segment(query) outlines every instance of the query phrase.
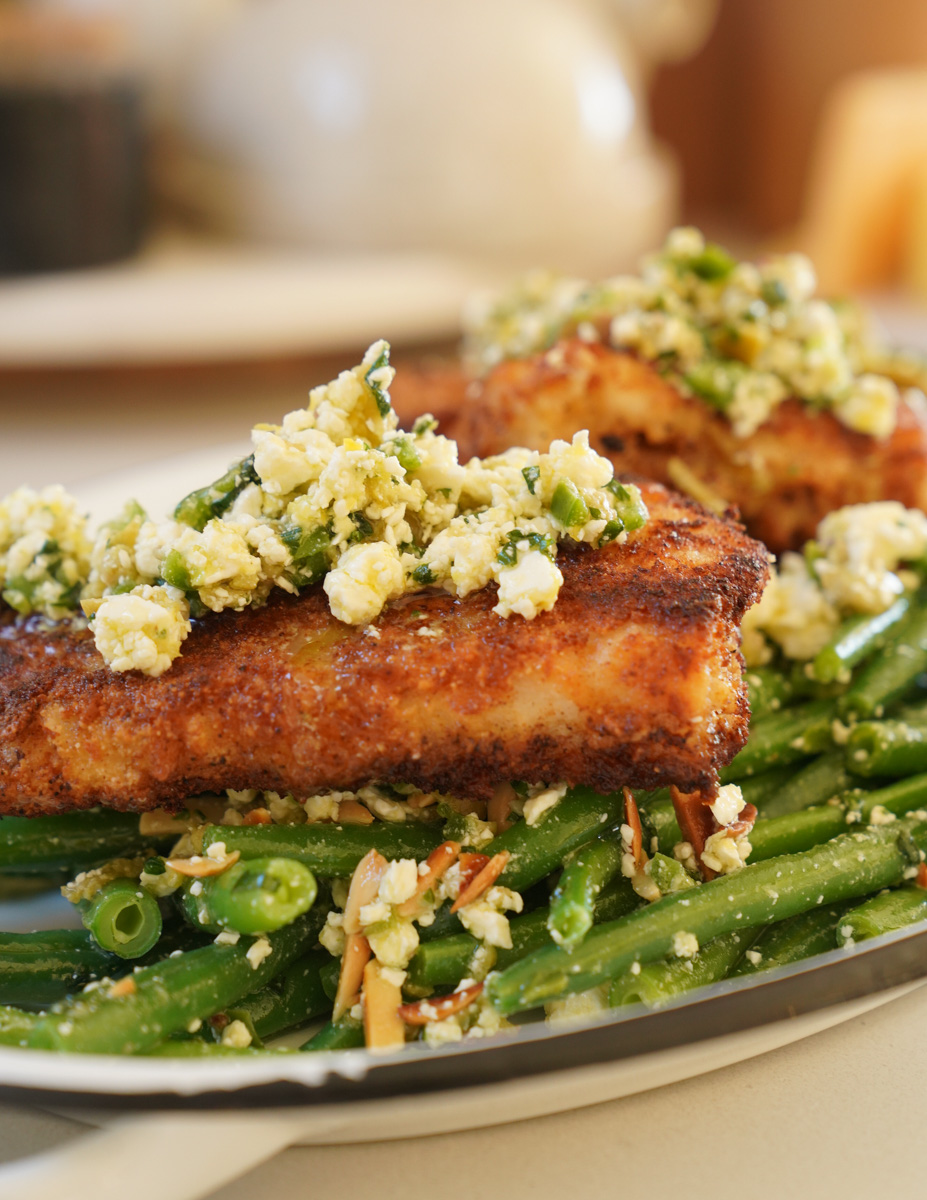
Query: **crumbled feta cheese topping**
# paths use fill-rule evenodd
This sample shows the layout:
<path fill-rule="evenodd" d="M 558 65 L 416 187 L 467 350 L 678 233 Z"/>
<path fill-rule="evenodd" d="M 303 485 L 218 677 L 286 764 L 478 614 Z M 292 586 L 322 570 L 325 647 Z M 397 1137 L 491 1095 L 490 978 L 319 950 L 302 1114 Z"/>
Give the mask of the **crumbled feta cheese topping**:
<path fill-rule="evenodd" d="M 86 518 L 78 509 L 76 501 L 56 484 L 38 492 L 26 487 L 19 488 L 0 502 L 0 594 L 5 602 L 21 614 L 41 613 L 51 619 L 62 618 L 77 608 L 81 588 L 90 568 L 91 544 L 86 532 Z"/>
<path fill-rule="evenodd" d="M 497 615 L 531 620 L 554 606 L 563 581 L 555 560 L 563 538 L 596 546 L 624 540 L 648 519 L 638 488 L 614 481 L 611 464 L 591 448 L 586 430 L 567 441 L 554 441 L 546 454 L 521 448 L 460 465 L 456 443 L 436 433 L 433 418 L 419 418 L 411 432 L 401 432 L 388 393 L 394 374 L 386 342 L 373 343 L 359 365 L 311 391 L 307 407 L 287 414 L 280 425 L 257 425 L 252 432 L 253 453 L 216 481 L 180 500 L 171 519 L 152 522 L 135 502 L 100 530 L 92 548 L 75 502 L 58 487 L 35 493 L 22 488 L 0 504 L 0 592 L 17 610 L 61 617 L 80 603 L 92 623 L 97 648 L 112 669 L 160 676 L 180 653 L 194 617 L 262 604 L 276 587 L 292 593 L 321 581 L 334 617 L 347 624 L 366 625 L 402 594 L 436 586 L 460 598 L 491 583 L 498 586 Z M 440 638 L 440 627 L 422 626 L 420 636 Z"/>
<path fill-rule="evenodd" d="M 243 1021 L 237 1019 L 232 1021 L 223 1029 L 221 1037 L 221 1045 L 236 1049 L 244 1049 L 251 1045 L 252 1038 L 247 1026 Z"/>
<path fill-rule="evenodd" d="M 540 823 L 546 814 L 557 805 L 567 792 L 568 786 L 565 782 L 555 786 L 539 790 L 525 801 L 523 809 L 523 814 L 526 824 L 532 827 Z"/>
<path fill-rule="evenodd" d="M 816 539 L 808 544 L 804 554 L 784 553 L 760 600 L 746 613 L 742 625 L 744 655 L 749 665 L 759 665 L 773 656 L 767 640 L 776 643 L 788 659 L 809 660 L 831 639 L 842 619 L 851 613 L 882 613 L 905 592 L 905 582 L 898 572 L 902 564 L 922 559 L 927 552 L 927 515 L 893 500 L 844 507 L 827 515 L 818 526 Z"/>
<path fill-rule="evenodd" d="M 257 970 L 263 961 L 272 954 L 273 950 L 270 942 L 266 937 L 260 937 L 255 940 L 246 953 L 246 957 L 253 970 Z"/>
<path fill-rule="evenodd" d="M 607 329 L 612 344 L 654 361 L 683 393 L 696 396 L 728 418 L 737 437 L 748 437 L 771 418 L 784 399 L 793 395 L 814 407 L 828 409 L 847 427 L 880 439 L 890 436 L 896 425 L 899 389 L 889 377 L 860 371 L 865 355 L 860 336 L 836 307 L 814 297 L 816 279 L 812 264 L 801 254 L 780 255 L 760 264 L 738 262 L 691 227 L 671 231 L 662 250 L 644 261 L 640 276 L 619 276 L 597 284 L 535 271 L 502 296 L 478 296 L 465 314 L 467 356 L 477 369 L 488 369 L 505 358 L 526 356 L 552 347 L 559 338 L 572 333 L 592 341 Z"/>
<path fill-rule="evenodd" d="M 724 826 L 731 825 L 737 818 L 745 806 L 745 804 L 740 787 L 735 784 L 719 787 L 717 797 L 709 806 L 718 824 Z"/>
<path fill-rule="evenodd" d="M 689 958 L 693 957 L 698 953 L 699 945 L 697 938 L 693 933 L 684 931 L 678 931 L 673 935 L 672 952 L 676 957 Z"/>

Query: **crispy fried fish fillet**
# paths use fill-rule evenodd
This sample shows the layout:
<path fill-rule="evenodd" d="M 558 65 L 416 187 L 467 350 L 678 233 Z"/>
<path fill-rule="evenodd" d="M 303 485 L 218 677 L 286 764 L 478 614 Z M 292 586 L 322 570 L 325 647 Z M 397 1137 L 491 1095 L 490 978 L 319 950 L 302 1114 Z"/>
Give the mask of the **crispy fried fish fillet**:
<path fill-rule="evenodd" d="M 748 720 L 737 624 L 766 581 L 766 553 L 737 527 L 654 485 L 643 485 L 652 520 L 623 546 L 563 549 L 557 559 L 566 580 L 555 608 L 531 621 L 494 615 L 495 587 L 456 600 L 444 593 L 421 593 L 394 604 L 367 630 L 340 624 L 331 616 L 320 587 L 295 597 L 277 595 L 262 609 L 206 617 L 192 631 L 181 656 L 161 678 L 112 673 L 96 651 L 90 633 L 62 626 L 46 632 L 8 623 L 0 629 L 0 812 L 32 815 L 102 804 L 129 811 L 174 804 L 206 789 L 261 787 L 305 796 L 327 788 L 355 788 L 371 781 L 402 782 L 461 795 L 488 797 L 499 779 L 562 780 L 609 792 L 624 784 L 648 788 L 672 781 L 688 791 L 708 786 L 745 741 Z"/>
<path fill-rule="evenodd" d="M 501 363 L 480 383 L 472 383 L 451 429 L 465 454 L 492 455 L 513 444 L 545 451 L 553 438 L 570 438 L 576 429 L 589 429 L 592 446 L 613 461 L 616 471 L 636 473 L 689 491 L 703 501 L 712 495 L 738 507 L 749 531 L 776 552 L 803 545 L 826 513 L 844 505 L 893 498 L 910 507 L 927 508 L 927 421 L 903 400 L 894 433 L 884 442 L 848 429 L 827 412 L 817 412 L 796 400 L 788 400 L 751 437 L 736 438 L 728 420 L 697 398 L 684 397 L 648 363 L 605 346 L 568 338 L 546 354 Z M 435 410 L 451 409 L 467 387 L 460 369 L 447 368 L 443 381 L 434 367 L 428 375 Z M 400 404 L 404 401 L 402 379 L 396 378 Z"/>

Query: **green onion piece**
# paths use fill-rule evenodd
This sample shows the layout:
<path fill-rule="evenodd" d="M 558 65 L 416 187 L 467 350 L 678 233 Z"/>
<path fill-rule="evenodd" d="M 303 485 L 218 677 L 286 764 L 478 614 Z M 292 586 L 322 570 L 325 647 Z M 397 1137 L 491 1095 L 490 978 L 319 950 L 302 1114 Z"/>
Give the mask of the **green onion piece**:
<path fill-rule="evenodd" d="M 364 376 L 365 383 L 370 390 L 375 400 L 379 414 L 384 418 L 388 416 L 392 410 L 390 399 L 388 394 L 377 381 L 371 377 L 383 367 L 389 365 L 389 346 L 385 345 L 384 349 L 378 356 Z"/>
<path fill-rule="evenodd" d="M 589 518 L 589 510 L 576 485 L 571 480 L 560 480 L 554 492 L 550 506 L 551 515 L 566 527 L 570 528 L 585 524 Z"/>
<path fill-rule="evenodd" d="M 522 468 L 522 473 L 529 491 L 534 496 L 536 489 L 536 485 L 540 477 L 540 470 L 538 466 L 535 465 Z"/>
<path fill-rule="evenodd" d="M 437 577 L 432 569 L 426 562 L 416 567 L 412 572 L 412 577 L 418 584 L 429 585 L 436 583 Z"/>

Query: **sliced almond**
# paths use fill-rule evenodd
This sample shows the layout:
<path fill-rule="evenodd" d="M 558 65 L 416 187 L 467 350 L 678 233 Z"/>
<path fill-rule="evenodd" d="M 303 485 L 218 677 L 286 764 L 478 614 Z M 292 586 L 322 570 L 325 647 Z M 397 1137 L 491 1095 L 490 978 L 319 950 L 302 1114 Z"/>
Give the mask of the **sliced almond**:
<path fill-rule="evenodd" d="M 406 798 L 406 802 L 410 808 L 420 810 L 435 805 L 438 801 L 438 795 L 435 793 L 417 793 L 411 795 Z"/>
<path fill-rule="evenodd" d="M 500 827 L 500 833 L 507 826 L 510 813 L 516 797 L 515 791 L 511 784 L 506 782 L 496 785 L 493 795 L 488 804 L 487 815 L 489 821 Z"/>
<path fill-rule="evenodd" d="M 503 871 L 510 858 L 510 852 L 505 850 L 493 856 L 471 881 L 461 891 L 451 908 L 451 913 L 455 912 L 476 900 L 493 885 Z"/>
<path fill-rule="evenodd" d="M 915 881 L 916 885 L 920 888 L 927 888 L 927 863 L 921 862 L 918 868 L 918 872 Z"/>
<path fill-rule="evenodd" d="M 407 1024 L 415 1026 L 423 1026 L 433 1021 L 443 1020 L 464 1010 L 481 994 L 485 985 L 481 982 L 439 998 L 430 998 L 400 1006 L 398 1012 L 401 1019 Z"/>
<path fill-rule="evenodd" d="M 401 1048 L 405 1042 L 405 1027 L 399 1011 L 402 1000 L 400 987 L 386 977 L 380 964 L 371 960 L 365 967 L 363 976 L 364 994 L 364 1021 L 365 1043 L 370 1051 L 385 1052 Z"/>
<path fill-rule="evenodd" d="M 671 785 L 670 792 L 678 822 L 684 839 L 692 845 L 696 861 L 699 865 L 703 879 L 707 881 L 714 877 L 715 873 L 702 862 L 701 856 L 709 836 L 721 828 L 715 819 L 710 807 L 716 798 L 717 788 L 711 789 L 707 792 L 699 791 L 683 794 L 675 785 Z"/>
<path fill-rule="evenodd" d="M 354 800 L 346 800 L 339 803 L 337 819 L 339 823 L 358 825 L 369 825 L 375 822 L 375 817 L 367 807 Z"/>
<path fill-rule="evenodd" d="M 272 823 L 272 817 L 270 812 L 265 808 L 255 808 L 245 814 L 242 821 L 243 825 L 250 826 L 266 825 Z"/>
<path fill-rule="evenodd" d="M 366 965 L 371 956 L 371 949 L 366 937 L 359 933 L 347 935 L 345 942 L 345 948 L 342 958 L 338 986 L 333 1006 L 333 1019 L 337 1020 L 347 1012 L 358 999 Z"/>
<path fill-rule="evenodd" d="M 192 822 L 188 816 L 176 814 L 163 809 L 155 809 L 141 814 L 139 820 L 139 832 L 142 837 L 170 835 L 179 835 L 188 831 L 191 827 Z"/>
<path fill-rule="evenodd" d="M 240 857 L 240 852 L 236 850 L 221 859 L 216 859 L 206 856 L 196 856 L 189 858 L 175 858 L 166 860 L 166 866 L 184 876 L 194 878 L 204 878 L 217 876 L 223 873 L 238 861 Z"/>
<path fill-rule="evenodd" d="M 353 873 L 344 910 L 344 929 L 346 934 L 359 933 L 361 928 L 359 917 L 360 909 L 376 899 L 381 878 L 388 865 L 387 860 L 373 848 L 362 859 Z"/>
<path fill-rule="evenodd" d="M 416 917 L 422 908 L 421 897 L 434 886 L 458 857 L 460 850 L 460 844 L 452 841 L 446 841 L 431 852 L 426 860 L 428 871 L 420 875 L 413 896 L 399 905 L 396 911 L 400 917 Z"/>
<path fill-rule="evenodd" d="M 630 828 L 632 832 L 632 838 L 630 850 L 633 857 L 636 869 L 642 870 L 647 860 L 643 850 L 643 832 L 638 808 L 632 792 L 628 787 L 623 788 L 625 815 L 625 822 Z"/>
<path fill-rule="evenodd" d="M 127 975 L 122 978 L 113 984 L 107 993 L 110 998 L 116 998 L 135 994 L 137 990 L 135 979 L 132 975 Z"/>

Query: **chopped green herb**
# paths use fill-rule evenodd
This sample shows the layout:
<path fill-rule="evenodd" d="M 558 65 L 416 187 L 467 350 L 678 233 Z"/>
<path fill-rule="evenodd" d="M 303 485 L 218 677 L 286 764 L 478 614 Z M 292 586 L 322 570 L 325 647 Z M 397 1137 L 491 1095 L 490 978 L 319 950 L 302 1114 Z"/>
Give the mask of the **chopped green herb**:
<path fill-rule="evenodd" d="M 535 493 L 536 485 L 540 477 L 540 470 L 538 466 L 534 465 L 522 468 L 522 473 L 529 491 L 533 496 Z"/>

